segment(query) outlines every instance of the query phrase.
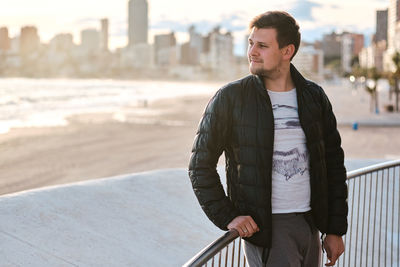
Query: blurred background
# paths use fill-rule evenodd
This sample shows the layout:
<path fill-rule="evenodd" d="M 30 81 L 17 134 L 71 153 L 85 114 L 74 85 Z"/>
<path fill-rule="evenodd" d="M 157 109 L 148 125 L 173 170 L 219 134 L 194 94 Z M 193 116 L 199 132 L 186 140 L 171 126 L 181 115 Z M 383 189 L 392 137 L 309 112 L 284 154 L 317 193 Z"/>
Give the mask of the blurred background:
<path fill-rule="evenodd" d="M 52 1 L 0 0 L 0 143 L 0 195 L 43 186 L 144 171 L 169 168 L 186 168 L 198 122 L 209 99 L 215 91 L 228 82 L 248 75 L 247 55 L 248 24 L 253 17 L 268 10 L 286 10 L 297 19 L 302 35 L 301 47 L 293 62 L 304 76 L 321 84 L 331 100 L 337 118 L 347 159 L 378 161 L 400 158 L 399 80 L 400 76 L 400 0 L 347 0 L 265 1 L 249 0 L 244 2 L 203 0 L 197 2 L 178 0 Z"/>

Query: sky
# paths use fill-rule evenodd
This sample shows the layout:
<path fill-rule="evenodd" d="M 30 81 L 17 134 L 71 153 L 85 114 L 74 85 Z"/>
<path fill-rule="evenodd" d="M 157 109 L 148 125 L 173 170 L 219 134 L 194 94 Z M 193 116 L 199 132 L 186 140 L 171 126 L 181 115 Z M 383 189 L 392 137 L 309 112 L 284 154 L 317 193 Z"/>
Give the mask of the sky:
<path fill-rule="evenodd" d="M 149 6 L 149 23 L 150 27 L 149 38 L 151 43 L 155 34 L 162 33 L 175 32 L 179 44 L 188 40 L 187 32 L 190 25 L 194 25 L 199 33 L 206 34 L 216 26 L 220 26 L 224 30 L 232 32 L 235 39 L 235 54 L 245 53 L 245 37 L 248 32 L 248 23 L 254 16 L 269 10 L 285 10 L 295 17 L 299 24 L 303 41 L 310 41 L 321 40 L 323 33 L 350 31 L 365 34 L 368 41 L 371 34 L 375 32 L 376 10 L 386 9 L 389 5 L 389 0 L 249 0 L 243 1 L 221 0 L 203 0 L 199 1 L 179 0 L 148 0 Z M 0 0 L 0 27 L 8 26 L 10 37 L 18 36 L 22 26 L 32 25 L 37 27 L 42 42 L 47 42 L 57 33 L 73 33 L 75 43 L 80 43 L 80 30 L 88 28 L 100 29 L 100 18 L 109 18 L 110 48 L 113 49 L 127 45 L 127 12 L 128 0 L 12 0 Z"/>

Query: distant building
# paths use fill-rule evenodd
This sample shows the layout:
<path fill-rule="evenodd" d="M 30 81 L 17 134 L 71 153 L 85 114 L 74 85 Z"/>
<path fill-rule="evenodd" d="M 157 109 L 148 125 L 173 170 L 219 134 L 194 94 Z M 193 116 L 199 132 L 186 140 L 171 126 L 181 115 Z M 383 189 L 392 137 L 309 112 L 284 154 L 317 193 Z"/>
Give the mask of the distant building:
<path fill-rule="evenodd" d="M 352 45 L 352 54 L 353 56 L 357 56 L 361 51 L 364 46 L 364 36 L 363 34 L 351 33 Z"/>
<path fill-rule="evenodd" d="M 183 65 L 197 65 L 199 64 L 199 60 L 200 54 L 196 47 L 192 47 L 190 43 L 191 42 L 187 42 L 181 45 L 181 59 L 180 63 Z"/>
<path fill-rule="evenodd" d="M 176 44 L 176 40 L 174 32 L 172 32 L 168 34 L 163 34 L 155 35 L 154 44 L 154 49 L 155 61 L 156 65 L 161 66 L 166 66 L 176 64 L 177 56 Z"/>
<path fill-rule="evenodd" d="M 387 49 L 384 54 L 383 59 L 384 71 L 395 71 L 395 67 L 392 58 L 396 51 L 400 51 L 400 30 L 399 28 L 400 14 L 399 10 L 400 6 L 400 0 L 390 0 L 389 3 L 388 13 L 387 32 Z"/>
<path fill-rule="evenodd" d="M 129 46 L 133 46 L 137 44 L 148 43 L 148 5 L 147 0 L 129 0 L 128 5 L 128 34 Z"/>
<path fill-rule="evenodd" d="M 319 81 L 323 79 L 324 71 L 324 66 L 323 59 L 324 57 L 322 49 L 315 48 L 313 44 L 307 44 L 302 42 L 297 53 L 293 59 L 292 62 L 299 70 L 302 73 L 306 76 L 311 78 L 311 79 Z"/>
<path fill-rule="evenodd" d="M 203 37 L 202 35 L 196 32 L 195 26 L 191 25 L 189 29 L 189 39 L 188 43 L 182 45 L 181 50 L 181 60 L 182 64 L 194 65 L 198 65 L 200 62 L 200 56 L 203 51 L 204 44 Z"/>
<path fill-rule="evenodd" d="M 108 51 L 109 49 L 108 44 L 109 40 L 108 31 L 109 33 L 108 27 L 109 29 L 109 23 L 108 19 L 104 18 L 105 19 L 101 19 L 101 28 L 100 45 L 100 49 L 103 51 Z"/>
<path fill-rule="evenodd" d="M 390 0 L 389 4 L 388 13 L 388 29 L 387 33 L 388 41 L 388 49 L 397 49 L 396 45 L 395 47 L 395 42 L 396 30 L 398 22 L 400 19 L 399 4 L 400 0 Z"/>
<path fill-rule="evenodd" d="M 58 51 L 63 52 L 72 50 L 73 46 L 74 46 L 73 42 L 73 38 L 72 34 L 68 33 L 64 33 L 66 34 L 58 34 L 53 37 L 50 41 L 49 44 L 50 49 L 54 51 Z"/>
<path fill-rule="evenodd" d="M 383 40 L 387 42 L 388 40 L 388 9 L 384 10 L 380 10 L 376 11 L 376 25 L 375 42 L 377 43 Z"/>
<path fill-rule="evenodd" d="M 95 29 L 86 29 L 81 31 L 81 49 L 86 53 L 95 53 L 99 52 L 100 48 L 100 33 Z"/>
<path fill-rule="evenodd" d="M 358 56 L 364 46 L 364 35 L 362 34 L 345 32 L 340 34 L 333 32 L 330 34 L 324 34 L 322 42 L 317 42 L 317 47 L 321 47 L 324 55 L 324 63 L 328 64 L 334 60 L 340 60 L 341 66 L 341 70 L 346 73 L 351 71 L 353 59 Z"/>
<path fill-rule="evenodd" d="M 331 61 L 336 59 L 340 59 L 341 55 L 342 37 L 341 35 L 334 32 L 330 33 L 332 34 L 325 34 L 323 35 L 322 48 L 324 55 L 324 61 L 327 63 Z"/>
<path fill-rule="evenodd" d="M 154 59 L 154 49 L 152 45 L 142 43 L 144 44 L 138 44 L 134 46 L 128 46 L 125 48 L 121 49 L 121 54 L 120 63 L 123 67 L 134 68 L 145 70 L 153 67 Z"/>
<path fill-rule="evenodd" d="M 375 67 L 378 72 L 383 72 L 384 70 L 384 58 L 386 47 L 386 40 L 382 40 L 378 42 L 373 42 L 372 41 L 371 46 L 363 48 L 359 55 L 359 59 L 360 67 L 365 68 L 371 68 Z"/>
<path fill-rule="evenodd" d="M 28 55 L 30 54 L 38 51 L 40 46 L 40 40 L 39 36 L 37 32 L 37 28 L 33 26 L 27 26 L 21 28 L 20 40 L 20 54 L 23 56 Z"/>
<path fill-rule="evenodd" d="M 366 69 L 373 68 L 375 65 L 375 52 L 373 48 L 373 46 L 369 46 L 362 49 L 359 55 L 359 63 L 360 67 Z"/>
<path fill-rule="evenodd" d="M 341 49 L 341 61 L 342 71 L 345 73 L 349 73 L 352 71 L 351 64 L 352 59 L 353 55 L 353 43 L 352 34 L 348 33 L 346 33 L 342 35 Z"/>
<path fill-rule="evenodd" d="M 200 57 L 201 55 L 204 51 L 204 43 L 203 36 L 200 34 L 196 32 L 195 25 L 194 27 L 193 25 L 189 27 L 189 41 L 181 46 L 181 64 L 188 65 L 199 65 L 200 63 Z"/>
<path fill-rule="evenodd" d="M 230 32 L 222 33 L 221 32 L 219 27 L 215 27 L 213 31 L 209 33 L 207 37 L 204 40 L 204 51 L 202 61 L 202 65 L 210 69 L 220 77 L 228 77 L 232 75 L 235 71 L 235 59 L 233 51 L 233 37 Z"/>
<path fill-rule="evenodd" d="M 8 51 L 12 54 L 15 54 L 16 55 L 20 53 L 20 36 L 16 36 L 16 37 L 10 39 L 10 51 Z"/>
<path fill-rule="evenodd" d="M 382 72 L 384 71 L 384 56 L 386 51 L 387 45 L 386 41 L 382 40 L 374 44 L 375 56 L 374 54 L 375 66 L 377 70 L 377 71 Z"/>
<path fill-rule="evenodd" d="M 0 50 L 5 51 L 9 50 L 11 45 L 10 42 L 9 34 L 8 33 L 8 29 L 6 27 L 2 27 L 1 29 L 0 27 Z"/>

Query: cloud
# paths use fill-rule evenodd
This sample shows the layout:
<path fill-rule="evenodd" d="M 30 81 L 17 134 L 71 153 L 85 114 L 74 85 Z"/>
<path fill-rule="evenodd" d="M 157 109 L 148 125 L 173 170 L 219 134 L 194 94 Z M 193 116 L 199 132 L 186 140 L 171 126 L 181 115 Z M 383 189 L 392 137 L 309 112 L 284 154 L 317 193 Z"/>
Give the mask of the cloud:
<path fill-rule="evenodd" d="M 190 26 L 194 25 L 197 31 L 202 34 L 206 34 L 210 32 L 214 28 L 218 26 L 225 30 L 233 32 L 238 31 L 244 31 L 247 27 L 245 23 L 241 17 L 236 14 L 226 15 L 221 18 L 220 22 L 216 23 L 215 21 L 207 20 L 190 21 L 184 20 L 181 21 L 168 19 L 160 20 L 150 25 L 150 28 L 154 30 L 170 29 L 171 31 L 178 32 L 187 32 Z"/>
<path fill-rule="evenodd" d="M 76 20 L 74 23 L 79 25 L 82 24 L 95 23 L 99 23 L 99 18 L 95 17 L 88 17 L 84 18 L 81 18 Z"/>
<path fill-rule="evenodd" d="M 314 17 L 312 15 L 312 10 L 316 7 L 321 7 L 321 4 L 316 3 L 306 0 L 305 1 L 297 0 L 291 9 L 289 9 L 289 13 L 298 20 L 311 21 L 315 21 Z"/>
<path fill-rule="evenodd" d="M 185 22 L 181 21 L 177 21 L 168 19 L 162 19 L 164 20 L 160 20 L 150 25 L 150 28 L 156 30 L 165 29 L 169 29 L 172 31 L 187 31 L 190 25 L 189 25 Z"/>

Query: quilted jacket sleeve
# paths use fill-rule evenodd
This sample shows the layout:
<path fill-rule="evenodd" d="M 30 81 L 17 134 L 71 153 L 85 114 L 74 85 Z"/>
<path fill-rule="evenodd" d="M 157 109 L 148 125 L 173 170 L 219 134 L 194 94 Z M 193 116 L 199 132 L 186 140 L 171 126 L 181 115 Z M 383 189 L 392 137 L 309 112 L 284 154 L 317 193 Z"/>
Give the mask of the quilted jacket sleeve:
<path fill-rule="evenodd" d="M 347 217 L 348 211 L 347 196 L 348 194 L 346 180 L 347 179 L 345 166 L 344 165 L 344 152 L 341 146 L 341 138 L 337 129 L 337 124 L 336 119 L 333 113 L 331 103 L 323 91 L 322 96 L 323 111 L 324 121 L 324 130 L 325 152 L 328 186 L 328 210 L 328 229 L 327 234 L 344 235 L 347 231 Z"/>
<path fill-rule="evenodd" d="M 189 165 L 189 174 L 194 192 L 202 208 L 208 217 L 215 225 L 223 230 L 227 230 L 227 225 L 239 214 L 230 200 L 225 193 L 218 174 L 216 168 L 219 158 L 224 150 L 227 141 L 229 137 L 231 116 L 229 111 L 231 110 L 229 102 L 221 88 L 210 101 L 207 106 L 199 125 L 192 149 L 192 153 Z"/>

